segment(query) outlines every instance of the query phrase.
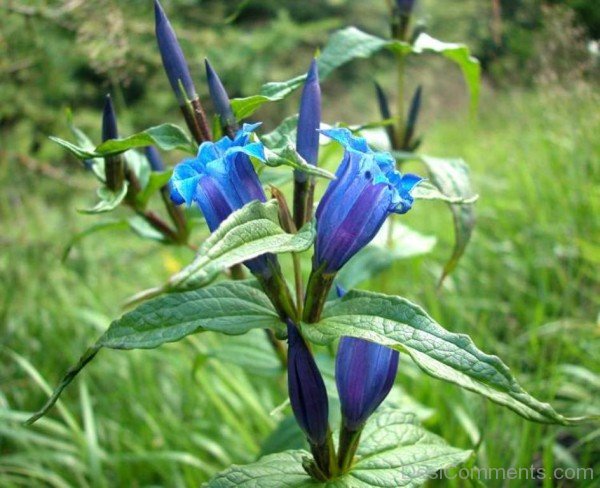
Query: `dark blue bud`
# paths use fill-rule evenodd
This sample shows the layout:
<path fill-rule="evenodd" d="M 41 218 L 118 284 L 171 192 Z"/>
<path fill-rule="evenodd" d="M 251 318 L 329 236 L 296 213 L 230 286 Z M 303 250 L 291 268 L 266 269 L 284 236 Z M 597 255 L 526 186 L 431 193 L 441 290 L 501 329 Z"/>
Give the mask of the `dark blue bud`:
<path fill-rule="evenodd" d="M 235 118 L 228 95 L 220 79 L 207 59 L 205 59 L 205 64 L 207 77 L 207 81 L 210 95 L 212 101 L 216 112 L 224 125 L 228 124 L 232 122 L 235 123 Z"/>
<path fill-rule="evenodd" d="M 288 341 L 289 345 L 288 352 L 288 388 L 290 401 L 296 420 L 311 444 L 319 446 L 324 444 L 327 438 L 328 428 L 328 400 L 326 388 L 321 374 L 317 366 L 313 356 L 304 340 L 296 327 L 291 321 L 287 320 Z"/>
<path fill-rule="evenodd" d="M 400 13 L 404 15 L 410 15 L 413 9 L 416 0 L 396 0 L 396 3 L 398 7 Z"/>
<path fill-rule="evenodd" d="M 393 386 L 398 366 L 399 356 L 398 352 L 382 345 L 357 338 L 349 337 L 342 337 L 339 344 L 336 360 L 335 377 L 341 404 L 343 423 L 348 430 L 355 431 L 361 428 L 368 418 L 378 407 L 386 397 Z"/>
<path fill-rule="evenodd" d="M 150 165 L 151 169 L 154 171 L 160 172 L 165 170 L 165 166 L 163 162 L 157 149 L 153 146 L 147 146 L 145 149 L 145 153 Z"/>
<path fill-rule="evenodd" d="M 311 63 L 303 89 L 301 97 L 298 122 L 296 146 L 297 152 L 310 164 L 316 166 L 318 161 L 319 139 L 319 134 L 318 130 L 320 126 L 321 116 L 321 92 L 319 82 L 318 68 L 316 59 L 313 59 Z M 306 179 L 306 174 L 302 172 L 296 171 L 295 176 L 296 180 L 303 181 Z"/>
<path fill-rule="evenodd" d="M 403 175 L 395 169 L 395 159 L 387 152 L 376 152 L 369 148 L 364 138 L 353 136 L 349 129 L 337 128 L 321 131 L 327 136 L 342 144 L 345 150 L 343 159 L 336 173 L 336 179 L 330 182 L 316 211 L 317 231 L 313 268 L 328 274 L 335 273 L 354 255 L 373 239 L 390 213 L 404 214 L 411 209 L 414 200 L 410 192 L 422 180 L 419 176 L 408 174 Z"/>
<path fill-rule="evenodd" d="M 405 138 L 403 142 L 403 148 L 408 149 L 411 141 L 414 135 L 415 130 L 420 112 L 422 92 L 422 86 L 418 86 L 413 95 L 410 106 L 407 119 L 405 134 Z"/>
<path fill-rule="evenodd" d="M 110 95 L 106 95 L 105 102 L 103 110 L 102 125 L 102 141 L 106 141 L 110 139 L 118 139 L 118 133 L 116 116 L 113 104 Z"/>
<path fill-rule="evenodd" d="M 155 0 L 154 4 L 155 10 L 155 28 L 156 36 L 163 63 L 164 68 L 172 88 L 181 107 L 185 104 L 186 98 L 192 100 L 197 98 L 196 92 L 189 69 L 175 33 L 159 1 Z"/>

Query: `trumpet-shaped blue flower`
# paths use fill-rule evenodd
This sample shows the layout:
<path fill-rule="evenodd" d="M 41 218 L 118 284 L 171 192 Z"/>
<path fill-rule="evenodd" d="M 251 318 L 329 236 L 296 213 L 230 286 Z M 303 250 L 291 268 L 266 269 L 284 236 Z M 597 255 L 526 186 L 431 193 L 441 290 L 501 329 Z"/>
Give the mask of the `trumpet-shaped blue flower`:
<path fill-rule="evenodd" d="M 288 352 L 288 388 L 290 401 L 296 420 L 311 444 L 318 446 L 325 444 L 328 431 L 328 400 L 326 388 L 321 374 L 307 345 L 294 324 L 288 320 L 287 325 L 289 347 Z"/>
<path fill-rule="evenodd" d="M 212 233 L 221 223 L 233 212 L 253 200 L 266 201 L 264 192 L 250 159 L 252 157 L 265 161 L 264 148 L 261 142 L 250 142 L 251 133 L 261 124 L 245 124 L 233 139 L 226 136 L 216 142 L 207 141 L 201 144 L 196 158 L 184 160 L 175 167 L 170 181 L 171 199 L 177 204 L 186 203 L 188 206 L 195 202 L 200 208 Z M 253 273 L 264 274 L 269 270 L 268 261 L 275 258 L 268 253 L 245 263 Z"/>
<path fill-rule="evenodd" d="M 355 254 L 373 239 L 390 213 L 403 214 L 410 210 L 414 200 L 410 192 L 423 179 L 417 175 L 403 174 L 396 170 L 394 158 L 388 152 L 376 152 L 369 148 L 364 138 L 353 136 L 349 130 L 342 127 L 321 131 L 327 136 L 343 145 L 345 150 L 343 159 L 336 173 L 336 179 L 331 182 L 319 204 L 316 214 L 317 224 L 317 234 L 315 254 L 315 268 L 323 267 L 324 273 L 335 273 Z"/>
<path fill-rule="evenodd" d="M 341 405 L 344 426 L 351 431 L 355 431 L 361 428 L 368 418 L 384 400 L 393 386 L 399 362 L 399 352 L 384 346 L 358 338 L 348 337 L 342 337 L 339 344 L 336 359 L 335 377 Z M 342 297 L 345 293 L 341 287 L 337 286 L 338 296 Z"/>
<path fill-rule="evenodd" d="M 316 165 L 318 160 L 319 138 L 318 130 L 320 125 L 321 117 L 321 92 L 319 82 L 317 62 L 314 58 L 309 69 L 302 93 L 299 113 L 296 146 L 297 151 L 310 165 Z M 299 171 L 295 171 L 295 179 L 298 181 L 306 181 L 306 173 Z"/>
<path fill-rule="evenodd" d="M 196 92 L 188 66 L 175 33 L 159 1 L 155 0 L 154 4 L 155 14 L 155 31 L 158 45 L 164 68 L 172 88 L 181 107 L 185 104 L 186 99 L 193 100 L 197 98 Z"/>

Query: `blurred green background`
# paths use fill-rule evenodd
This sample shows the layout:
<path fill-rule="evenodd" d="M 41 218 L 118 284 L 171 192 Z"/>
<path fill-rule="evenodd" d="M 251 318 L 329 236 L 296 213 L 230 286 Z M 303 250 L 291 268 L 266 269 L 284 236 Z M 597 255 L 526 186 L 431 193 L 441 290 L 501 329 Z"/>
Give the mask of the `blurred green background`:
<path fill-rule="evenodd" d="M 154 38 L 151 0 L 0 1 L 0 441 L 0 486 L 196 486 L 230 463 L 246 463 L 285 444 L 288 409 L 271 413 L 285 399 L 285 383 L 262 336 L 224 340 L 208 333 L 151 351 L 103 352 L 70 388 L 48 418 L 27 429 L 21 422 L 43 402 L 62 374 L 122 310 L 121 305 L 130 294 L 161 282 L 191 259 L 192 252 L 142 241 L 127 230 L 99 233 L 77 244 L 64 264 L 60 259 L 71 236 L 98 218 L 76 213 L 94 201 L 94 182 L 72 158 L 48 140 L 50 134 L 69 139 L 65 109 L 72 109 L 76 123 L 98 142 L 103 94 L 113 93 L 123 135 L 163 122 L 183 123 L 162 69 Z M 598 39 L 600 35 L 600 5 L 597 0 L 417 0 L 416 17 L 435 38 L 468 44 L 483 66 L 483 92 L 477 122 L 467 118 L 468 99 L 458 69 L 441 58 L 421 57 L 409 62 L 408 89 L 424 84 L 424 98 L 419 133 L 425 136 L 422 153 L 467 159 L 480 200 L 477 204 L 478 223 L 473 240 L 458 268 L 439 292 L 436 280 L 453 244 L 450 217 L 441 204 L 421 202 L 402 221 L 422 232 L 439 236 L 432 254 L 400 262 L 370 285 L 372 289 L 405 295 L 420 304 L 449 330 L 468 333 L 482 350 L 501 356 L 526 389 L 570 416 L 600 411 L 600 114 Z M 203 100 L 207 98 L 202 60 L 208 56 L 232 96 L 254 95 L 263 82 L 283 80 L 306 71 L 311 57 L 334 30 L 351 24 L 383 37 L 389 32 L 386 0 L 226 1 L 165 0 L 163 4 L 176 29 Z M 505 409 L 421 374 L 405 360 L 401 363 L 394 400 L 414 404 L 429 427 L 455 446 L 476 449 L 478 467 L 593 467 L 596 480 L 544 480 L 539 486 L 598 486 L 600 478 L 600 429 L 597 425 L 571 428 L 531 424 Z M 373 59 L 355 61 L 334 73 L 323 85 L 324 122 L 363 123 L 379 119 L 372 81 L 379 80 L 391 93 L 395 77 L 392 57 L 382 53 Z M 266 105 L 254 116 L 269 129 L 297 110 L 297 93 L 284 101 Z M 478 486 L 474 481 L 445 480 L 443 486 Z M 237 366 L 223 360 L 233 349 L 240 360 Z M 485 481 L 484 486 L 517 486 L 501 481 Z M 165 157 L 173 164 L 183 155 L 172 153 Z"/>

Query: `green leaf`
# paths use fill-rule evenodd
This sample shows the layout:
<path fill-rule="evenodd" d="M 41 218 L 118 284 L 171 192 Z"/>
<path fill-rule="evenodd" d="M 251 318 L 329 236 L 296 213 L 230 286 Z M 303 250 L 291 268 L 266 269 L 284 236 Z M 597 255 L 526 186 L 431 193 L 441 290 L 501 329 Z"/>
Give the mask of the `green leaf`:
<path fill-rule="evenodd" d="M 303 330 L 307 338 L 318 343 L 327 343 L 344 336 L 358 337 L 385 345 L 409 354 L 418 366 L 429 375 L 457 385 L 482 395 L 497 403 L 508 407 L 527 419 L 539 422 L 566 424 L 581 422 L 584 418 L 566 418 L 556 412 L 549 404 L 540 402 L 525 391 L 511 374 L 509 369 L 498 357 L 486 354 L 479 350 L 468 336 L 449 332 L 439 325 L 419 307 L 403 298 L 371 292 L 352 290 L 343 299 L 332 302 L 325 308 L 322 320 L 316 324 L 304 325 Z"/>
<path fill-rule="evenodd" d="M 412 196 L 417 200 L 435 200 L 458 205 L 466 205 L 475 203 L 479 197 L 478 195 L 464 196 L 463 195 L 457 196 L 451 196 L 443 193 L 435 186 L 427 181 L 422 181 L 412 192 Z"/>
<path fill-rule="evenodd" d="M 127 220 L 128 227 L 137 235 L 143 238 L 160 242 L 165 242 L 166 240 L 165 235 L 159 231 L 154 227 L 143 217 L 139 215 L 134 215 Z"/>
<path fill-rule="evenodd" d="M 143 349 L 154 348 L 166 343 L 178 341 L 191 334 L 207 331 L 213 331 L 228 334 L 242 334 L 254 328 L 276 328 L 281 326 L 278 316 L 267 298 L 252 281 L 222 282 L 203 289 L 166 295 L 144 303 L 137 308 L 111 323 L 108 329 L 92 347 L 88 349 L 77 364 L 67 372 L 46 404 L 34 415 L 27 422 L 32 423 L 48 412 L 63 391 L 83 368 L 94 358 L 101 348 L 124 349 Z"/>
<path fill-rule="evenodd" d="M 357 453 L 359 458 L 348 477 L 358 482 L 347 486 L 374 486 L 381 487 L 418 486 L 424 483 L 439 470 L 450 468 L 464 462 L 472 455 L 471 451 L 459 449 L 448 445 L 442 438 L 427 431 L 420 426 L 417 418 L 414 414 L 394 410 L 382 409 L 372 417 L 365 427 Z"/>
<path fill-rule="evenodd" d="M 87 151 L 93 151 L 94 145 L 91 139 L 80 129 L 74 125 L 73 117 L 71 111 L 67 109 L 67 124 L 69 128 L 74 136 L 78 146 Z M 99 180 L 105 182 L 104 158 L 96 158 L 86 161 L 91 161 L 91 169 Z"/>
<path fill-rule="evenodd" d="M 278 152 L 277 153 L 266 148 L 265 149 L 265 164 L 272 167 L 276 167 L 284 165 L 303 172 L 310 175 L 315 176 L 322 177 L 330 180 L 335 179 L 335 175 L 328 171 L 320 167 L 309 164 L 294 148 L 294 144 L 290 142 L 288 146 Z"/>
<path fill-rule="evenodd" d="M 164 150 L 168 151 L 178 149 L 192 154 L 196 153 L 197 149 L 196 145 L 181 128 L 173 124 L 161 124 L 125 138 L 108 140 L 102 143 L 94 149 L 87 146 L 82 147 L 51 135 L 49 138 L 70 152 L 76 157 L 83 160 L 106 157 L 120 154 L 131 149 L 155 145 Z"/>
<path fill-rule="evenodd" d="M 474 207 L 470 203 L 477 198 L 474 194 L 471 185 L 468 165 L 461 159 L 445 159 L 426 156 L 420 156 L 420 160 L 424 163 L 427 168 L 431 182 L 448 200 L 453 217 L 455 236 L 455 242 L 451 257 L 445 265 L 439 281 L 440 285 L 455 268 L 460 258 L 463 254 L 471 237 L 475 224 L 475 216 Z M 461 203 L 451 202 L 458 199 Z"/>
<path fill-rule="evenodd" d="M 158 172 L 154 171 L 149 174 L 148 180 L 142 191 L 135 197 L 142 208 L 146 206 L 152 195 L 161 190 L 161 188 L 167 184 L 172 174 L 172 170 L 167 170 Z"/>
<path fill-rule="evenodd" d="M 113 192 L 105 187 L 99 188 L 97 193 L 100 200 L 93 208 L 87 209 L 81 209 L 77 211 L 86 214 L 94 214 L 110 212 L 120 205 L 127 194 L 128 188 L 128 182 L 124 182 L 121 188 L 118 192 Z"/>
<path fill-rule="evenodd" d="M 469 89 L 471 101 L 471 112 L 475 113 L 478 103 L 480 84 L 481 68 L 478 60 L 470 55 L 468 47 L 462 44 L 441 42 L 424 33 L 420 35 L 412 46 L 408 43 L 390 39 L 385 39 L 369 34 L 351 26 L 337 31 L 331 36 L 317 61 L 320 79 L 324 80 L 337 68 L 355 59 L 362 58 L 368 58 L 383 49 L 388 49 L 398 54 L 406 55 L 411 53 L 418 54 L 430 52 L 440 54 L 454 62 L 459 66 Z M 263 85 L 258 95 L 232 100 L 232 107 L 237 118 L 242 119 L 249 116 L 265 103 L 283 99 L 302 85 L 307 75 L 302 75 L 282 82 L 271 82 Z"/>
<path fill-rule="evenodd" d="M 319 79 L 324 80 L 336 69 L 354 59 L 361 58 L 367 58 L 385 47 L 391 47 L 396 50 L 410 51 L 410 46 L 406 43 L 383 39 L 364 32 L 354 27 L 348 27 L 334 33 L 330 38 L 317 61 L 319 70 Z M 273 82 L 263 85 L 258 95 L 232 100 L 232 106 L 235 114 L 238 119 L 246 118 L 253 113 L 262 105 L 267 102 L 281 100 L 290 94 L 304 83 L 306 75 L 302 75 L 283 82 Z"/>
<path fill-rule="evenodd" d="M 286 486 L 288 488 L 311 487 L 332 488 L 396 488 L 400 486 L 416 487 L 424 483 L 439 470 L 455 466 L 465 461 L 471 456 L 471 452 L 451 447 L 441 438 L 420 427 L 414 415 L 385 409 L 374 415 L 365 427 L 358 453 L 358 460 L 350 472 L 344 476 L 328 482 L 318 482 L 311 479 L 304 471 L 301 463 L 312 456 L 308 452 L 301 450 L 289 451 L 265 456 L 255 463 L 243 466 L 231 466 L 208 482 L 207 488 L 231 488 L 241 486 L 253 486 L 265 488 Z"/>
<path fill-rule="evenodd" d="M 144 189 L 148 185 L 152 171 L 150 164 L 146 156 L 140 152 L 135 150 L 129 150 L 124 153 L 123 157 L 127 166 L 127 170 L 133 174 L 139 183 L 141 189 Z"/>
<path fill-rule="evenodd" d="M 125 138 L 105 141 L 95 149 L 95 153 L 101 156 L 106 156 L 119 154 L 133 148 L 143 147 L 151 145 L 155 145 L 166 151 L 178 149 L 195 155 L 197 149 L 195 145 L 184 130 L 173 124 L 167 123 L 152 127 L 143 131 Z"/>
<path fill-rule="evenodd" d="M 266 203 L 254 201 L 246 205 L 241 209 L 231 214 L 207 240 L 201 246 L 196 257 L 192 263 L 170 279 L 164 291 L 196 288 L 204 286 L 212 281 L 220 273 L 232 266 L 267 253 L 301 252 L 309 248 L 313 243 L 315 236 L 315 231 L 312 223 L 307 224 L 296 234 L 288 234 L 279 226 L 278 209 L 277 202 L 273 200 Z"/>
<path fill-rule="evenodd" d="M 72 248 L 84 238 L 101 231 L 109 230 L 126 229 L 128 226 L 127 222 L 123 220 L 107 220 L 109 221 L 98 222 L 92 225 L 71 237 L 63 252 L 62 261 L 66 260 Z"/>
<path fill-rule="evenodd" d="M 274 151 L 282 150 L 291 144 L 291 142 L 296 140 L 296 136 L 298 119 L 298 114 L 286 118 L 272 131 L 260 137 L 261 140 L 265 146 Z"/>
<path fill-rule="evenodd" d="M 421 33 L 416 40 L 412 48 L 413 53 L 431 52 L 440 54 L 454 62 L 459 66 L 469 89 L 471 104 L 471 112 L 474 116 L 477 110 L 480 89 L 481 67 L 479 61 L 471 55 L 468 47 L 463 44 L 442 42 L 432 37 L 425 33 Z"/>

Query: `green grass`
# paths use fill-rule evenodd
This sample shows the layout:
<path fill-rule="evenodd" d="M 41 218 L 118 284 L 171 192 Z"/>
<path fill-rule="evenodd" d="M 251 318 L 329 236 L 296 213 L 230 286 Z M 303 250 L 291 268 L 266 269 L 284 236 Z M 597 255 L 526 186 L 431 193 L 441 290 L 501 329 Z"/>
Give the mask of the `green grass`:
<path fill-rule="evenodd" d="M 206 333 L 153 351 L 103 352 L 67 391 L 48 417 L 29 428 L 21 426 L 28 413 L 39 407 L 60 376 L 119 313 L 122 301 L 137 290 L 157 284 L 192 256 L 188 251 L 162 248 L 138 240 L 126 231 L 99 233 L 76 247 L 64 265 L 59 260 L 70 235 L 85 227 L 91 218 L 74 212 L 89 203 L 89 194 L 27 170 L 10 155 L 0 167 L 0 289 L 0 486 L 195 486 L 229 464 L 250 462 L 260 454 L 262 443 L 290 408 L 271 412 L 285 400 L 285 383 L 270 358 L 260 372 L 257 364 L 238 366 L 222 361 L 223 339 Z M 462 263 L 440 291 L 436 290 L 437 277 L 453 242 L 450 217 L 441 204 L 422 202 L 403 221 L 440 239 L 432 255 L 401 262 L 372 284 L 373 289 L 406 295 L 424 306 L 447 329 L 468 333 L 482 350 L 499 355 L 528 390 L 570 416 L 600 410 L 600 272 L 600 97 L 587 89 L 564 92 L 504 94 L 485 100 L 479 125 L 469 128 L 462 120 L 440 120 L 428 131 L 423 152 L 436 156 L 462 156 L 469 162 L 480 199 L 477 204 L 478 227 Z M 600 480 L 600 431 L 597 425 L 576 428 L 536 425 L 469 393 L 424 376 L 403 357 L 398 382 L 413 399 L 435 411 L 426 424 L 454 445 L 477 449 L 477 467 L 545 467 L 593 466 Z M 269 353 L 260 337 L 253 337 L 252 351 Z M 244 339 L 234 339 L 239 355 L 244 356 Z M 484 486 L 509 486 L 508 482 L 486 481 Z M 457 480 L 443 483 L 449 486 L 472 486 Z M 581 481 L 563 486 L 595 486 Z M 82 178 L 73 177 L 70 184 L 81 184 Z"/>

